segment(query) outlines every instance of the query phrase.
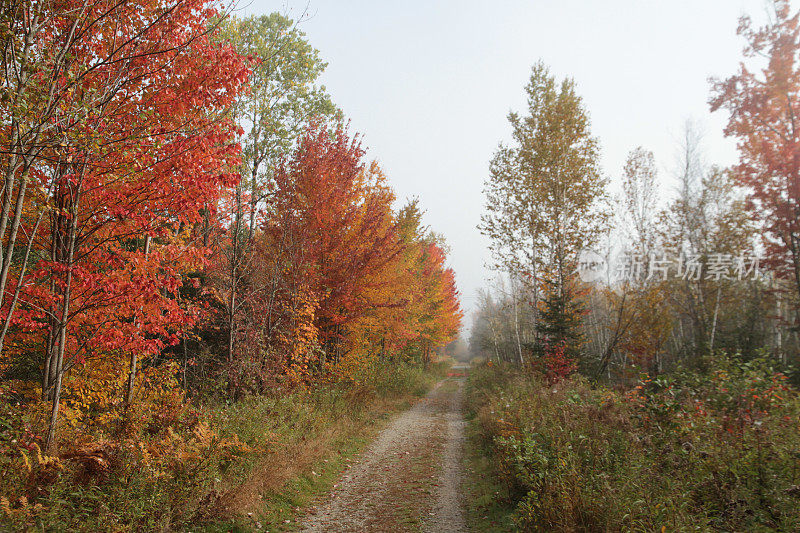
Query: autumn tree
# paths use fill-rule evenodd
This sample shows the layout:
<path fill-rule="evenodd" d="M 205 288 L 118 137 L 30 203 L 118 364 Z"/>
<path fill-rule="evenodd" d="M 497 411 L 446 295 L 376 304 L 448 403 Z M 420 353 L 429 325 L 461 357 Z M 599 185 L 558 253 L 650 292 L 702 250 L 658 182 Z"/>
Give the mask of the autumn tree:
<path fill-rule="evenodd" d="M 522 292 L 522 283 L 498 277 L 490 286 L 492 288 L 479 290 L 477 295 L 478 303 L 474 315 L 469 342 L 470 350 L 474 356 L 500 361 L 524 363 L 529 363 L 529 355 L 537 350 L 534 340 L 536 333 L 533 329 L 534 322 L 532 318 L 533 308 L 525 304 L 526 293 Z"/>
<path fill-rule="evenodd" d="M 198 221 L 203 201 L 218 198 L 220 188 L 235 182 L 228 168 L 235 158 L 234 127 L 224 114 L 248 70 L 233 49 L 214 44 L 209 37 L 209 22 L 218 13 L 206 2 L 155 2 L 124 4 L 103 2 L 30 5 L 28 14 L 33 21 L 42 16 L 38 47 L 52 46 L 61 62 L 56 70 L 49 70 L 47 54 L 38 60 L 49 90 L 28 96 L 45 108 L 56 93 L 59 103 L 50 115 L 49 138 L 27 169 L 20 167 L 10 174 L 30 173 L 20 179 L 36 186 L 31 217 L 21 217 L 28 248 L 36 251 L 29 282 L 22 282 L 26 262 L 18 269 L 14 287 L 25 306 L 15 314 L 12 307 L 5 310 L 19 328 L 30 332 L 45 331 L 42 394 L 53 402 L 47 444 L 53 441 L 64 374 L 90 355 L 122 353 L 130 357 L 126 404 L 132 399 L 138 355 L 158 353 L 165 345 L 175 341 L 174 331 L 192 320 L 175 300 L 184 268 L 198 268 L 204 253 L 179 239 L 185 228 Z M 9 206 L 15 185 L 10 179 L 4 192 Z M 20 187 L 14 197 L 18 207 L 23 203 L 24 192 Z M 34 230 L 42 225 L 46 229 L 37 236 Z M 30 39 L 23 26 L 21 40 Z"/>
<path fill-rule="evenodd" d="M 228 338 L 227 358 L 230 364 L 233 360 L 237 335 L 246 338 L 247 321 L 252 315 L 253 298 L 260 298 L 267 287 L 253 285 L 252 281 L 260 276 L 251 277 L 256 253 L 255 236 L 258 221 L 269 209 L 270 192 L 268 188 L 278 165 L 289 156 L 310 123 L 317 117 L 341 115 L 325 91 L 317 82 L 326 65 L 298 27 L 299 23 L 277 13 L 271 15 L 227 18 L 223 23 L 219 39 L 231 43 L 240 54 L 250 58 L 252 65 L 247 90 L 240 92 L 232 108 L 234 118 L 241 127 L 242 158 L 239 169 L 240 179 L 223 203 L 221 224 L 225 229 L 225 238 L 220 242 L 213 272 L 225 309 Z"/>
<path fill-rule="evenodd" d="M 664 334 L 670 330 L 661 326 L 668 314 L 664 312 L 663 280 L 651 277 L 645 268 L 639 278 L 614 279 L 615 272 L 608 272 L 606 278 L 594 283 L 584 328 L 591 341 L 597 360 L 593 375 L 597 380 L 615 365 L 624 371 L 633 364 L 645 367 L 652 361 L 658 361 L 658 354 L 665 341 Z M 621 193 L 617 200 L 616 218 L 615 222 L 620 233 L 617 238 L 631 258 L 649 266 L 649 260 L 656 251 L 658 233 L 657 229 L 659 185 L 654 153 L 639 147 L 629 153 L 621 177 Z"/>
<path fill-rule="evenodd" d="M 564 313 L 577 311 L 577 295 L 571 279 L 574 275 L 578 252 L 593 245 L 599 236 L 607 217 L 603 208 L 605 180 L 600 174 L 598 141 L 591 135 L 589 118 L 572 80 L 566 79 L 559 84 L 544 65 L 540 63 L 534 66 L 527 86 L 528 110 L 524 117 L 514 112 L 509 115 L 514 140 L 512 146 L 501 146 L 492 160 L 489 179 L 486 184 L 487 212 L 482 218 L 481 231 L 492 239 L 492 250 L 500 267 L 525 275 L 532 292 L 532 305 L 538 310 L 541 300 L 540 291 L 546 290 L 547 321 L 556 320 L 560 326 L 553 323 L 537 325 L 540 335 L 553 336 L 558 330 L 554 343 L 565 339 L 563 326 L 574 323 Z"/>
<path fill-rule="evenodd" d="M 386 185 L 379 167 L 362 163 L 363 151 L 357 139 L 351 139 L 340 125 L 332 136 L 323 122 L 311 126 L 302 139 L 293 158 L 276 171 L 274 190 L 274 207 L 264 226 L 265 236 L 277 252 L 273 259 L 291 267 L 284 284 L 289 294 L 310 290 L 318 304 L 315 319 L 326 356 L 335 361 L 343 354 L 345 329 L 353 321 L 378 303 L 368 296 L 375 283 L 388 283 L 375 276 L 400 253 L 401 245 L 394 227 L 391 205 L 395 195 Z"/>
<path fill-rule="evenodd" d="M 422 293 L 420 297 L 423 304 L 420 319 L 420 333 L 417 342 L 425 367 L 430 363 L 432 350 L 438 346 L 442 347 L 453 339 L 459 330 L 462 317 L 453 270 L 445 266 L 446 254 L 441 245 L 434 240 L 425 244 L 421 261 L 421 268 L 418 274 L 421 281 Z"/>
<path fill-rule="evenodd" d="M 751 191 L 747 210 L 763 224 L 769 264 L 781 277 L 791 279 L 796 299 L 800 293 L 800 139 L 796 116 L 800 110 L 800 14 L 792 12 L 789 1 L 773 0 L 770 4 L 771 20 L 765 27 L 755 28 L 750 17 L 742 17 L 737 33 L 748 41 L 743 53 L 747 61 L 742 63 L 737 73 L 725 80 L 713 80 L 713 96 L 710 101 L 712 112 L 723 108 L 731 114 L 724 134 L 738 140 L 739 162 L 732 170 L 736 182 Z"/>
<path fill-rule="evenodd" d="M 621 202 L 626 220 L 631 230 L 631 237 L 638 253 L 645 257 L 649 256 L 655 244 L 655 220 L 658 208 L 657 201 L 659 192 L 658 185 L 658 174 L 653 153 L 639 146 L 629 154 L 623 171 L 622 184 L 622 195 Z"/>
<path fill-rule="evenodd" d="M 407 203 L 386 222 L 392 225 L 392 231 L 396 232 L 400 248 L 399 253 L 395 255 L 380 268 L 370 273 L 373 279 L 365 288 L 365 298 L 374 304 L 349 326 L 349 345 L 351 349 L 364 354 L 378 354 L 381 360 L 398 359 L 421 334 L 421 315 L 424 303 L 420 290 L 424 282 L 419 275 L 419 264 L 428 230 L 421 222 L 422 212 L 416 199 Z"/>

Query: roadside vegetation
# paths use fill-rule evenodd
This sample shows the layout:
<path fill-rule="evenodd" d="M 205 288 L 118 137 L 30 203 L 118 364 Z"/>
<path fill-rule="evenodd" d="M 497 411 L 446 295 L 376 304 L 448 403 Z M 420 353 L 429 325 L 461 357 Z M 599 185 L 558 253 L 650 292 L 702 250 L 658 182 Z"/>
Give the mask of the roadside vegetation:
<path fill-rule="evenodd" d="M 222 406 L 220 425 L 232 434 L 249 436 L 253 450 L 247 461 L 240 463 L 236 470 L 227 474 L 226 489 L 221 491 L 209 517 L 208 529 L 228 531 L 232 526 L 245 530 L 266 528 L 271 531 L 292 530 L 298 517 L 306 511 L 306 507 L 331 489 L 335 481 L 394 414 L 405 410 L 447 375 L 450 364 L 448 360 L 431 364 L 427 370 L 410 365 L 374 367 L 361 385 L 354 382 L 334 384 L 281 397 L 257 398 L 238 404 L 234 410 Z"/>
<path fill-rule="evenodd" d="M 5 491 L 35 491 L 37 501 L 12 504 L 13 499 L 2 498 L 4 527 L 67 531 L 136 530 L 179 530 L 190 526 L 218 530 L 289 527 L 299 509 L 330 487 L 351 457 L 365 445 L 391 414 L 407 407 L 447 373 L 448 363 L 433 363 L 428 371 L 413 365 L 377 365 L 364 371 L 359 380 L 342 380 L 311 388 L 302 388 L 250 396 L 233 403 L 215 403 L 183 409 L 165 419 L 164 411 L 140 414 L 145 423 L 134 433 L 96 443 L 71 460 L 60 463 L 37 452 L 23 455 L 22 467 L 7 459 L 2 466 Z"/>
<path fill-rule="evenodd" d="M 797 531 L 800 527 L 800 425 L 800 398 L 786 383 L 787 379 L 768 358 L 746 360 L 718 355 L 705 361 L 708 370 L 678 373 L 657 379 L 646 378 L 636 386 L 623 392 L 592 386 L 580 375 L 555 381 L 534 370 L 523 371 L 508 365 L 481 365 L 471 371 L 466 396 L 472 419 L 472 442 L 478 451 L 469 464 L 479 477 L 490 476 L 478 482 L 470 515 L 477 531 L 576 531 Z M 483 453 L 489 464 L 479 463 Z"/>

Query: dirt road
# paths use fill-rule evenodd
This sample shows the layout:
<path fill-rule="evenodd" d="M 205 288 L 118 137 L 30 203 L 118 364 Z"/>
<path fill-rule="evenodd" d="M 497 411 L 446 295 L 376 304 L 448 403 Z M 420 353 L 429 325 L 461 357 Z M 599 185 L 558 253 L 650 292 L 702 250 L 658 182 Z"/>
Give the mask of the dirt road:
<path fill-rule="evenodd" d="M 391 532 L 410 531 L 467 532 L 461 501 L 461 458 L 464 436 L 464 422 L 461 411 L 461 393 L 464 377 L 452 377 L 441 382 L 413 408 L 397 417 L 338 482 L 320 505 L 311 509 L 299 527 L 304 532 Z M 453 372 L 463 372 L 464 368 L 454 366 Z"/>

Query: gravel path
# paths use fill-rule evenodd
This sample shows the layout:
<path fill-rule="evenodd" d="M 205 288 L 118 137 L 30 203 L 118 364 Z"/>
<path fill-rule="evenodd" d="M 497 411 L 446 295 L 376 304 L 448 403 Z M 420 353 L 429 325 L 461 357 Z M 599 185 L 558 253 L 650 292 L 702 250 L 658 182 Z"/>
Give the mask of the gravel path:
<path fill-rule="evenodd" d="M 461 460 L 464 438 L 464 422 L 461 412 L 461 394 L 464 378 L 451 378 L 441 382 L 422 400 L 411 409 L 400 415 L 378 437 L 354 465 L 350 467 L 328 495 L 326 501 L 311 509 L 300 525 L 300 530 L 308 532 L 391 532 L 410 531 L 467 532 L 460 497 L 460 484 L 462 479 Z M 463 371 L 463 368 L 455 367 L 453 371 Z"/>
<path fill-rule="evenodd" d="M 448 435 L 444 453 L 444 461 L 437 493 L 435 512 L 433 520 L 427 525 L 426 530 L 433 532 L 463 532 L 467 531 L 461 499 L 461 483 L 463 479 L 462 456 L 465 437 L 464 431 L 466 423 L 462 415 L 462 394 L 463 378 L 457 390 L 451 395 L 449 410 L 446 414 Z"/>

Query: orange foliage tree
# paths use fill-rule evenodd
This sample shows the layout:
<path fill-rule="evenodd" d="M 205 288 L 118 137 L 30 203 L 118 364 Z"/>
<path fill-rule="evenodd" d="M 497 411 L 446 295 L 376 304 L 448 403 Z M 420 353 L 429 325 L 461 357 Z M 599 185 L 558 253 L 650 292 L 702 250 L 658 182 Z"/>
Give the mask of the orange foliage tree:
<path fill-rule="evenodd" d="M 726 79 L 714 81 L 714 95 L 710 101 L 712 110 L 725 109 L 731 112 L 725 135 L 737 138 L 740 156 L 739 164 L 733 168 L 733 175 L 739 184 L 750 190 L 749 208 L 754 217 L 764 223 L 768 261 L 775 272 L 792 280 L 796 295 L 800 297 L 800 138 L 797 131 L 797 117 L 800 110 L 800 12 L 792 14 L 790 3 L 785 0 L 773 0 L 771 5 L 774 16 L 772 22 L 763 28 L 754 28 L 748 16 L 741 19 L 738 33 L 748 40 L 744 53 L 746 58 L 764 58 L 763 67 L 755 70 L 743 62 L 736 74 Z"/>
<path fill-rule="evenodd" d="M 275 259 L 284 265 L 283 287 L 287 295 L 306 292 L 313 294 L 317 307 L 314 314 L 314 324 L 319 334 L 318 365 L 335 362 L 365 343 L 374 349 L 378 339 L 384 353 L 389 329 L 398 327 L 401 322 L 410 322 L 415 309 L 422 315 L 439 318 L 438 312 L 459 312 L 452 274 L 442 273 L 443 256 L 434 245 L 422 255 L 414 238 L 403 234 L 391 206 L 394 196 L 377 164 L 362 163 L 363 152 L 357 139 L 350 139 L 340 126 L 330 132 L 322 123 L 310 127 L 301 141 L 293 159 L 277 170 L 274 187 L 274 207 L 264 226 L 265 237 L 278 252 Z M 450 340 L 455 328 L 429 326 L 426 334 L 422 328 L 413 328 L 416 335 L 428 335 L 430 344 L 438 346 Z M 438 302 L 430 308 L 415 307 L 411 287 L 418 282 L 430 293 L 418 295 L 418 301 Z M 443 294 L 446 289 L 441 287 L 449 287 L 452 293 L 449 300 Z M 439 302 L 446 300 L 456 306 L 452 309 Z M 421 266 L 405 264 L 422 260 Z"/>
<path fill-rule="evenodd" d="M 216 45 L 209 38 L 209 22 L 217 13 L 205 0 L 177 2 L 144 0 L 137 2 L 59 2 L 23 7 L 30 19 L 24 38 L 34 40 L 44 56 L 35 58 L 41 83 L 25 87 L 27 103 L 46 113 L 50 121 L 35 128 L 39 140 L 35 152 L 26 152 L 13 131 L 4 135 L 13 141 L 3 199 L 7 208 L 29 208 L 19 220 L 26 260 L 12 269 L 12 242 L 6 239 L 3 273 L 15 296 L 3 302 L 4 332 L 15 325 L 14 334 L 42 340 L 42 395 L 53 402 L 47 444 L 53 441 L 63 375 L 90 357 L 110 355 L 129 357 L 126 403 L 132 399 L 138 354 L 154 355 L 176 340 L 175 332 L 191 324 L 193 313 L 180 306 L 176 296 L 186 270 L 200 267 L 205 251 L 184 240 L 184 229 L 200 220 L 200 208 L 235 178 L 226 170 L 238 154 L 233 140 L 236 126 L 223 116 L 247 73 L 247 63 L 229 47 Z M 25 186 L 35 189 L 26 197 Z"/>

